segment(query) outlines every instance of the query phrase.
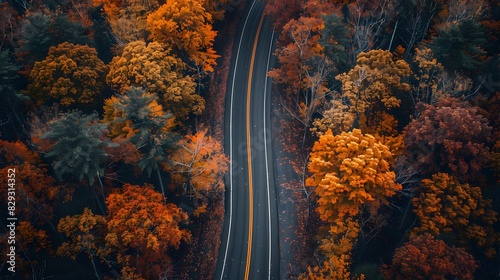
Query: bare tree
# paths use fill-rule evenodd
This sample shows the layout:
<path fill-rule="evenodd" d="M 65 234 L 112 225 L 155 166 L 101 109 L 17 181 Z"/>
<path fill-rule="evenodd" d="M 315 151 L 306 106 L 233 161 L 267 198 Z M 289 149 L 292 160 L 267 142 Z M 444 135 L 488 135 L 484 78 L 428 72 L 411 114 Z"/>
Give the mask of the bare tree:
<path fill-rule="evenodd" d="M 428 30 L 433 17 L 436 11 L 437 3 L 431 0 L 416 0 L 414 8 L 409 12 L 411 13 L 405 16 L 410 18 L 410 27 L 405 28 L 406 32 L 410 34 L 409 38 L 406 40 L 404 42 L 406 46 L 404 55 L 404 59 L 408 61 L 409 58 L 414 46 L 422 41 L 427 33 Z"/>
<path fill-rule="evenodd" d="M 349 5 L 349 16 L 347 24 L 351 29 L 353 33 L 353 39 L 350 45 L 350 51 L 348 52 L 350 64 L 354 64 L 358 55 L 362 52 L 368 51 L 374 48 L 380 47 L 383 43 L 378 37 L 383 31 L 386 25 L 394 14 L 395 0 L 378 0 L 374 1 L 362 0 L 358 0 L 350 4 Z"/>

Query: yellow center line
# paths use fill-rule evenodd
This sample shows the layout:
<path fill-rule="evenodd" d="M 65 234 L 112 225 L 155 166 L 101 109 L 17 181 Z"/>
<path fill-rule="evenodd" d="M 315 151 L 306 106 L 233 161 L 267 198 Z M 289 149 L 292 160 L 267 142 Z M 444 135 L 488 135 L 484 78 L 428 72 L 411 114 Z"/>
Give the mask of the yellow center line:
<path fill-rule="evenodd" d="M 258 40 L 264 17 L 262 14 L 259 24 L 254 42 L 252 53 L 248 80 L 247 87 L 246 122 L 246 130 L 247 150 L 247 154 L 249 182 L 249 214 L 248 237 L 248 242 L 245 275 L 244 279 L 247 280 L 249 279 L 250 264 L 251 258 L 252 243 L 253 225 L 253 188 L 252 167 L 250 133 L 250 101 L 252 81 L 254 63 Z"/>

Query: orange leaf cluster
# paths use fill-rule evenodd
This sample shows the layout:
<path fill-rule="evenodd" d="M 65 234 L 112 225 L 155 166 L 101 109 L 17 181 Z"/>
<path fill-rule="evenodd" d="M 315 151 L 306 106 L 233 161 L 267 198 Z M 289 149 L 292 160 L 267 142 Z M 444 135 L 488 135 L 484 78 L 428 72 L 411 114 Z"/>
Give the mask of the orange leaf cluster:
<path fill-rule="evenodd" d="M 213 43 L 216 36 L 217 32 L 212 29 L 212 15 L 203 8 L 203 1 L 197 0 L 174 0 L 168 1 L 147 17 L 147 29 L 150 33 L 150 38 L 170 48 L 185 51 L 190 58 L 197 65 L 202 65 L 203 71 L 214 72 L 213 66 L 216 65 L 215 59 L 219 57 L 213 48 Z"/>
<path fill-rule="evenodd" d="M 393 196 L 395 192 L 401 189 L 401 185 L 395 183 L 395 175 L 390 166 L 393 156 L 388 147 L 378 142 L 372 135 L 362 134 L 360 130 L 354 129 L 354 131 L 334 136 L 329 130 L 315 143 L 310 155 L 309 170 L 313 175 L 305 181 L 308 186 L 315 187 L 318 195 L 318 211 L 322 219 L 326 221 L 332 221 L 345 215 L 356 216 L 359 212 L 360 207 L 367 202 L 378 204 L 387 202 L 387 197 Z"/>
<path fill-rule="evenodd" d="M 175 205 L 166 203 L 162 194 L 154 190 L 151 185 L 140 186 L 125 184 L 121 189 L 109 195 L 106 200 L 108 208 L 108 216 L 106 245 L 116 252 L 118 261 L 125 266 L 135 267 L 139 273 L 147 278 L 156 276 L 171 268 L 171 263 L 167 254 L 168 248 L 178 248 L 182 241 L 190 240 L 190 233 L 186 230 L 179 228 L 179 224 L 185 222 L 188 218 L 187 214 Z M 130 249 L 134 252 L 130 255 Z"/>
<path fill-rule="evenodd" d="M 186 192 L 190 195 L 201 198 L 202 194 L 213 191 L 219 192 L 224 190 L 223 176 L 227 171 L 229 159 L 224 154 L 222 144 L 207 134 L 207 130 L 202 130 L 193 135 L 187 135 L 177 143 L 178 147 L 169 157 L 169 164 L 165 164 L 164 169 L 170 172 L 173 184 L 177 186 L 182 185 L 186 188 Z"/>
<path fill-rule="evenodd" d="M 14 165 L 19 164 L 24 162 L 29 163 L 34 165 L 39 164 L 42 162 L 41 158 L 38 154 L 31 150 L 23 143 L 21 141 L 11 142 L 3 140 L 0 140 L 0 162 L 2 163 L 0 166 L 5 166 L 6 164 L 10 164 Z"/>

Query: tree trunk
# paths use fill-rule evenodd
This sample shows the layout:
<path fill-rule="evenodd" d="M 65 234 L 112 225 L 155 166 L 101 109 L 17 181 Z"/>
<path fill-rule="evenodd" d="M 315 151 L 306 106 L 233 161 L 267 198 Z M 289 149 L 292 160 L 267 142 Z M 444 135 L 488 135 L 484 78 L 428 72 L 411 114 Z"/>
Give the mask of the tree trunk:
<path fill-rule="evenodd" d="M 97 278 L 98 279 L 100 280 L 100 278 L 97 270 L 95 264 L 93 256 L 91 256 L 91 261 L 94 271 L 95 274 Z"/>
<path fill-rule="evenodd" d="M 104 203 L 106 202 L 106 199 L 104 189 L 100 176 L 99 172 L 98 171 L 97 176 L 100 186 L 102 195 Z M 107 210 L 106 208 L 105 210 Z"/>
<path fill-rule="evenodd" d="M 165 194 L 164 187 L 162 180 L 161 174 L 159 168 L 156 168 L 157 173 L 159 181 L 161 188 L 162 193 L 164 198 L 165 198 Z"/>

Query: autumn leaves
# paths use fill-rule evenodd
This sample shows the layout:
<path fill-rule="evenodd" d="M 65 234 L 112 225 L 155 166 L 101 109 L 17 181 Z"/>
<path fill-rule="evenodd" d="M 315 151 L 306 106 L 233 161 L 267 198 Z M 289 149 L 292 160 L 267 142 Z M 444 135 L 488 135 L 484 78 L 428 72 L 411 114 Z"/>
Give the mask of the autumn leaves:
<path fill-rule="evenodd" d="M 282 30 L 276 53 L 279 63 L 269 74 L 279 86 L 283 110 L 291 119 L 289 127 L 303 127 L 302 141 L 288 138 L 289 152 L 299 151 L 293 164 L 300 165 L 301 159 L 309 155 L 307 166 L 309 176 L 299 188 L 317 204 L 317 216 L 322 222 L 312 240 L 323 239 L 317 249 L 318 257 L 302 276 L 306 279 L 351 279 L 365 276 L 350 271 L 374 260 L 361 260 L 367 244 L 387 226 L 391 227 L 389 219 L 401 219 L 400 226 L 390 228 L 398 231 L 405 225 L 410 227 L 398 237 L 407 242 L 395 251 L 391 265 L 377 272 L 391 279 L 443 279 L 450 276 L 472 279 L 479 259 L 487 263 L 495 253 L 494 243 L 500 239 L 494 229 L 498 221 L 498 213 L 493 211 L 491 190 L 487 186 L 497 182 L 498 158 L 498 111 L 498 92 L 483 86 L 485 71 L 496 71 L 496 52 L 485 43 L 485 30 L 492 30 L 486 22 L 486 12 L 491 5 L 488 1 L 371 1 L 310 1 L 289 1 L 286 6 L 278 1 L 271 1 L 267 11 L 275 20 L 275 27 Z M 428 252 L 429 245 L 441 248 L 438 255 Z M 443 258 L 454 264 L 439 264 L 437 258 Z M 414 225 L 408 224 L 411 216 L 415 218 Z M 428 274 L 417 275 L 419 268 Z M 357 253 L 358 263 L 352 257 Z"/>
<path fill-rule="evenodd" d="M 24 65 L 22 74 L 26 74 L 25 85 L 18 85 L 17 67 L 7 51 L 0 53 L 8 64 L 0 70 L 6 77 L 2 77 L 1 93 L 17 89 L 32 100 L 16 99 L 30 117 L 17 119 L 26 129 L 15 135 L 28 143 L 0 141 L 1 168 L 14 164 L 20 172 L 19 183 L 20 218 L 27 222 L 19 227 L 26 254 L 19 257 L 26 278 L 39 277 L 37 266 L 60 257 L 88 257 L 96 278 L 101 279 L 117 271 L 124 279 L 151 279 L 171 276 L 173 264 L 169 256 L 171 250 L 190 241 L 191 233 L 185 226 L 191 218 L 211 222 L 212 216 L 201 216 L 209 209 L 219 209 L 216 215 L 220 216 L 220 208 L 208 205 L 210 201 L 220 201 L 224 187 L 222 181 L 228 162 L 219 139 L 214 137 L 199 118 L 205 109 L 204 86 L 214 69 L 218 56 L 212 47 L 217 33 L 212 28 L 213 21 L 223 19 L 225 1 L 182 0 L 178 1 L 85 0 L 46 4 L 34 2 L 25 7 L 16 7 L 23 19 L 8 2 L 1 5 L 1 13 L 10 14 L 13 23 L 22 25 L 21 32 L 13 33 L 9 45 Z M 174 197 L 193 208 L 192 217 L 175 204 L 167 203 L 167 197 Z M 71 210 L 60 215 L 60 203 L 64 203 Z M 86 193 L 77 197 L 71 196 L 83 188 Z M 55 241 L 62 233 L 68 239 Z M 40 262 L 33 259 L 38 253 Z"/>

